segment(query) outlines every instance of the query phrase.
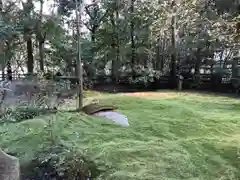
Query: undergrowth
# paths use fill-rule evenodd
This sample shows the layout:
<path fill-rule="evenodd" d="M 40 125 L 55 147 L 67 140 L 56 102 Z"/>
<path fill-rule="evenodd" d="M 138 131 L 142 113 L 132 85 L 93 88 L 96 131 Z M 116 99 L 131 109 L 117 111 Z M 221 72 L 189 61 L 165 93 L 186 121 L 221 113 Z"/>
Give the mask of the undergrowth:
<path fill-rule="evenodd" d="M 19 107 L 12 109 L 8 108 L 5 112 L 0 115 L 0 124 L 7 123 L 16 123 L 27 120 L 32 119 L 38 116 L 45 115 L 53 114 L 57 112 L 57 110 L 55 109 L 49 109 L 36 107 L 26 106 Z"/>

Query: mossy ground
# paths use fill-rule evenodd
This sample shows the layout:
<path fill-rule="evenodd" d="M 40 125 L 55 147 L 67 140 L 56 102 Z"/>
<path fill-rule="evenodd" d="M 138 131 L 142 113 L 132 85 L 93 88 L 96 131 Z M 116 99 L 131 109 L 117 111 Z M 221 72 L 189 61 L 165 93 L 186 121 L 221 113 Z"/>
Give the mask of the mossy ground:
<path fill-rule="evenodd" d="M 60 112 L 56 115 L 44 116 L 14 124 L 7 124 L 0 127 L 0 147 L 10 152 L 15 152 L 23 163 L 34 157 L 36 152 L 54 142 L 59 142 L 78 151 L 85 157 L 94 161 L 103 171 L 101 175 L 102 179 L 111 180 L 144 180 L 169 179 L 184 180 L 188 179 L 195 180 L 240 179 L 240 112 L 240 100 L 232 98 L 212 95 L 192 93 L 183 93 L 167 92 L 163 93 L 159 92 L 159 94 L 153 95 L 126 95 L 122 94 L 110 95 L 107 94 L 101 95 L 97 93 L 97 98 L 102 102 L 113 104 L 118 106 L 118 110 L 128 116 L 130 127 L 123 127 L 112 124 L 102 118 L 95 117 L 77 113 L 66 113 Z"/>

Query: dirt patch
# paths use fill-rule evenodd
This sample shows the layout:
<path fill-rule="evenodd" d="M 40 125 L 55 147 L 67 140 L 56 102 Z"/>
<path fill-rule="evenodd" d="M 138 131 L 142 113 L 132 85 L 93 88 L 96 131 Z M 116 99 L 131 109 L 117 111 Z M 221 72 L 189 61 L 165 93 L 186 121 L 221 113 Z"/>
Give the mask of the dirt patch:
<path fill-rule="evenodd" d="M 124 95 L 137 97 L 141 97 L 145 98 L 150 97 L 160 97 L 167 98 L 176 97 L 177 95 L 177 93 L 169 92 L 135 92 L 133 93 L 123 93 Z"/>

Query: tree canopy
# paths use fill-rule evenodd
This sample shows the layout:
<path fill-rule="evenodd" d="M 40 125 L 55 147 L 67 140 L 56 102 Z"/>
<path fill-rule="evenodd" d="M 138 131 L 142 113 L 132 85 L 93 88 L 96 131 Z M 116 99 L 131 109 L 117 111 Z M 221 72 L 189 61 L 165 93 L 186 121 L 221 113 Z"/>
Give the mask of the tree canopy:
<path fill-rule="evenodd" d="M 131 84 L 142 84 L 147 85 L 153 82 L 161 76 L 172 76 L 172 80 L 187 67 L 194 70 L 194 77 L 199 76 L 202 67 L 215 67 L 218 63 L 222 64 L 221 69 L 226 68 L 227 64 L 231 64 L 232 57 L 239 54 L 240 5 L 237 0 L 226 1 L 222 0 L 170 0 L 123 0 L 111 0 L 107 1 L 97 0 L 86 1 L 80 2 L 81 28 L 86 30 L 81 32 L 81 48 L 85 79 L 94 82 L 101 77 L 114 82 L 126 81 Z M 77 41 L 77 26 L 75 13 L 76 1 L 70 0 L 53 1 L 52 13 L 44 14 L 45 0 L 28 0 L 20 3 L 9 1 L 0 1 L 0 36 L 1 42 L 0 47 L 1 69 L 18 67 L 16 71 L 25 71 L 21 73 L 32 73 L 52 71 L 59 69 L 65 73 L 76 75 Z M 36 3 L 40 4 L 40 10 L 36 10 Z"/>

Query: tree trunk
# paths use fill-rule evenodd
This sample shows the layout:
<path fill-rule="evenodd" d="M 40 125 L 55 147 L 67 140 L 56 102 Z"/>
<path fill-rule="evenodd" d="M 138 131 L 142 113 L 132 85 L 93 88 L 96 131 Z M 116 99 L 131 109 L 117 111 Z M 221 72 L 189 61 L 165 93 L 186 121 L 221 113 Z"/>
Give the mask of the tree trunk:
<path fill-rule="evenodd" d="M 34 65 L 33 50 L 32 43 L 32 39 L 30 36 L 27 41 L 27 70 L 29 74 L 33 74 Z"/>
<path fill-rule="evenodd" d="M 40 71 L 44 72 L 44 41 L 39 41 L 39 45 L 38 43 L 39 47 L 39 56 L 40 60 L 39 58 L 40 67 Z"/>
<path fill-rule="evenodd" d="M 12 81 L 12 69 L 10 59 L 7 64 L 7 79 L 10 81 Z"/>
<path fill-rule="evenodd" d="M 161 68 L 161 52 L 162 54 L 161 49 L 161 42 L 160 44 L 161 40 L 159 38 L 157 41 L 156 52 L 156 56 L 155 69 L 160 70 Z"/>
<path fill-rule="evenodd" d="M 115 57 L 116 53 L 116 32 L 117 34 L 116 29 L 116 23 L 114 18 L 114 14 L 112 14 L 110 18 L 111 19 L 111 23 L 113 28 L 112 41 L 111 47 L 112 47 L 114 54 L 113 58 L 112 59 L 112 64 L 111 73 L 111 77 L 113 82 L 116 82 L 116 61 Z"/>
<path fill-rule="evenodd" d="M 42 27 L 41 29 L 42 24 L 43 12 L 43 5 L 44 1 L 42 0 L 40 2 L 40 17 L 38 26 L 38 30 L 37 34 L 38 33 L 37 37 L 39 42 L 38 41 L 39 49 L 39 57 L 40 71 L 44 72 L 44 48 L 45 38 L 42 32 Z"/>
<path fill-rule="evenodd" d="M 195 75 L 198 76 L 200 75 L 200 71 L 201 61 L 200 50 L 199 47 L 196 53 L 196 58 L 195 69 L 194 67 L 195 71 Z"/>
<path fill-rule="evenodd" d="M 95 21 L 98 20 L 98 10 L 99 12 L 98 6 L 96 0 L 92 0 L 93 8 L 93 14 L 92 21 L 94 22 L 92 27 L 91 36 L 92 42 L 95 43 L 96 33 L 96 32 L 98 28 L 98 24 L 99 26 L 98 22 Z"/>
<path fill-rule="evenodd" d="M 0 80 L 4 80 L 5 78 L 5 66 L 3 64 L 1 69 L 2 73 L 2 79 Z"/>
<path fill-rule="evenodd" d="M 166 56 L 166 52 L 167 40 L 165 39 L 163 39 L 161 50 L 161 63 L 160 68 L 161 66 L 161 72 L 164 68 Z"/>
<path fill-rule="evenodd" d="M 176 13 L 177 9 L 176 4 L 176 0 L 175 0 L 173 4 L 172 5 L 172 10 L 171 27 L 171 43 L 172 49 L 171 55 L 170 76 L 170 87 L 172 88 L 176 88 L 177 86 L 177 61 L 176 44 Z"/>
<path fill-rule="evenodd" d="M 112 76 L 112 80 L 113 82 L 117 82 L 118 81 L 118 77 L 117 73 L 118 65 L 120 59 L 120 55 L 119 34 L 119 25 L 118 27 L 119 19 L 119 12 L 118 7 L 119 9 L 119 0 L 115 0 L 115 20 L 114 18 L 114 14 L 112 14 L 111 19 L 111 23 L 113 28 L 113 32 L 114 32 L 112 36 L 112 45 L 111 45 L 113 49 L 114 54 L 114 58 L 112 60 L 112 70 L 111 74 Z"/>
<path fill-rule="evenodd" d="M 200 71 L 201 61 L 200 50 L 201 52 L 200 48 L 198 48 L 196 54 L 195 58 L 196 56 L 196 61 L 195 65 L 194 70 L 195 74 L 194 72 L 195 78 L 195 83 L 198 85 L 200 82 Z"/>
<path fill-rule="evenodd" d="M 78 45 L 78 49 L 77 63 L 77 69 L 76 67 L 78 74 L 77 72 L 78 78 L 78 110 L 80 111 L 82 109 L 83 103 L 83 71 L 82 64 L 81 53 L 81 49 L 80 32 L 81 32 L 80 28 L 81 24 L 80 25 L 81 19 L 81 2 L 78 2 L 78 4 L 76 0 L 76 5 L 75 9 L 77 24 L 77 31 Z M 79 14 L 78 12 L 79 10 Z"/>
<path fill-rule="evenodd" d="M 96 37 L 96 33 L 97 27 L 93 26 L 91 30 L 91 42 L 94 43 L 95 43 Z M 93 48 L 92 50 L 94 50 Z"/>
<path fill-rule="evenodd" d="M 5 60 L 3 61 L 7 61 L 7 65 L 6 63 L 7 69 L 7 79 L 10 81 L 12 81 L 12 74 L 11 59 L 12 55 L 13 55 L 11 51 L 11 45 L 7 40 L 6 43 L 5 54 L 4 56 Z"/>
<path fill-rule="evenodd" d="M 170 86 L 171 88 L 175 88 L 176 86 L 176 72 L 177 74 L 176 69 L 177 71 L 176 62 L 177 58 L 176 57 L 176 47 L 175 30 L 175 24 L 176 19 L 175 15 L 172 15 L 171 26 L 171 42 L 172 46 L 171 59 L 171 63 L 170 80 Z"/>
<path fill-rule="evenodd" d="M 120 44 L 119 33 L 120 35 L 119 30 L 120 30 L 119 23 L 119 1 L 121 0 L 117 0 L 116 7 L 116 34 L 115 32 L 116 38 L 115 37 L 116 41 L 116 59 L 115 66 L 116 70 L 115 73 L 116 71 L 115 79 L 117 83 L 118 80 L 118 69 L 120 61 Z"/>
<path fill-rule="evenodd" d="M 130 30 L 131 46 L 131 61 L 132 75 L 135 76 L 135 68 L 134 68 L 136 56 L 135 38 L 134 35 L 134 25 L 135 27 L 134 22 L 134 4 L 135 0 L 131 0 L 130 12 L 131 14 Z"/>
<path fill-rule="evenodd" d="M 3 5 L 3 0 L 0 0 L 0 11 L 2 17 Z"/>
<path fill-rule="evenodd" d="M 1 58 L 4 58 L 2 59 L 1 60 L 1 64 L 2 68 L 1 66 L 2 74 L 2 80 L 4 80 L 5 74 L 4 69 L 5 71 L 5 65 L 4 61 L 5 61 L 4 57 L 3 46 L 3 42 L 0 42 L 0 54 Z M 0 0 L 0 20 L 2 20 L 2 19 L 3 11 L 2 13 L 3 9 L 3 0 Z"/>

